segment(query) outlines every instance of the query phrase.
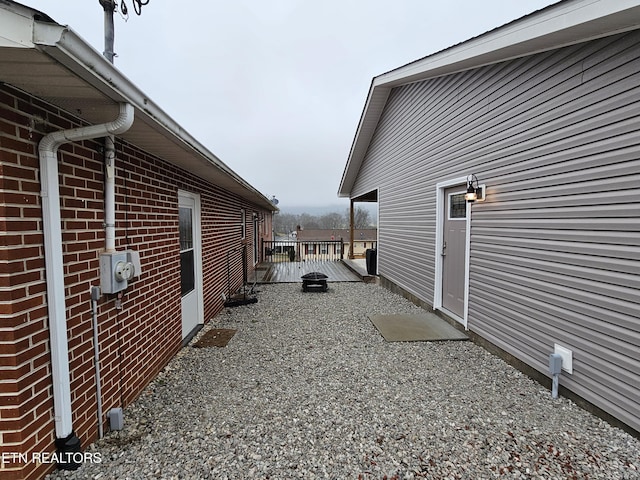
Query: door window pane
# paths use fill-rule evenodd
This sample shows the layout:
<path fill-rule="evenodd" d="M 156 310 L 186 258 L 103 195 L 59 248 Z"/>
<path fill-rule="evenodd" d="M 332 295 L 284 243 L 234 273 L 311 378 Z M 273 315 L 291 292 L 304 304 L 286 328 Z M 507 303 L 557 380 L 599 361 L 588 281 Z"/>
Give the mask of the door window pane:
<path fill-rule="evenodd" d="M 192 208 L 179 207 L 179 225 L 180 247 L 181 251 L 193 248 L 193 233 Z"/>
<path fill-rule="evenodd" d="M 180 250 L 181 278 L 181 294 L 183 296 L 195 289 L 195 271 L 193 241 L 193 229 L 192 208 L 179 207 L 179 228 Z"/>
<path fill-rule="evenodd" d="M 467 205 L 464 192 L 459 194 L 453 194 L 449 196 L 449 219 L 462 219 L 466 218 L 466 211 Z"/>
<path fill-rule="evenodd" d="M 195 286 L 194 269 L 194 250 L 188 250 L 180 253 L 181 273 L 181 295 L 183 296 L 194 290 Z"/>

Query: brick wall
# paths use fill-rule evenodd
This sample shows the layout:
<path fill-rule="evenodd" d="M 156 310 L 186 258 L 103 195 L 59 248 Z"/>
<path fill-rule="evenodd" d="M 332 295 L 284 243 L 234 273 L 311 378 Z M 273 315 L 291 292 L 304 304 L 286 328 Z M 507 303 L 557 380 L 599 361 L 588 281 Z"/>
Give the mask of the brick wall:
<path fill-rule="evenodd" d="M 240 208 L 247 211 L 247 264 L 252 268 L 252 215 L 258 211 L 245 201 L 163 161 L 116 140 L 116 233 L 118 249 L 130 248 L 140 252 L 143 274 L 121 295 L 103 295 L 98 304 L 100 355 L 104 424 L 107 429 L 106 411 L 130 404 L 181 347 L 180 272 L 178 230 L 178 188 L 201 194 L 204 295 L 204 319 L 208 321 L 223 309 L 222 294 L 227 292 L 227 250 L 240 247 Z M 73 116 L 7 86 L 0 86 L 0 220 L 3 224 L 0 249 L 0 454 L 43 452 L 54 452 L 54 427 L 49 342 L 37 144 L 46 132 L 81 125 Z M 59 166 L 67 318 L 74 429 L 85 447 L 97 438 L 97 429 L 93 342 L 90 287 L 99 285 L 99 255 L 104 248 L 102 155 L 97 141 L 90 140 L 60 147 Z M 9 461 L 0 466 L 1 478 L 40 478 L 51 466 Z M 230 255 L 233 291 L 242 283 L 242 258 L 238 255 Z M 259 229 L 266 238 L 270 238 L 270 214 Z M 116 308 L 117 299 L 123 307 Z"/>
<path fill-rule="evenodd" d="M 38 161 L 35 140 L 38 136 L 33 129 L 33 117 L 18 111 L 29 102 L 28 97 L 0 88 L 0 181 L 2 236 L 0 255 L 0 453 L 5 460 L 10 452 L 50 451 L 54 437 L 51 416 L 52 407 L 45 285 L 42 226 L 39 193 Z M 2 478 L 22 478 L 22 462 L 8 462 L 1 466 Z M 35 478 L 46 470 L 48 466 L 31 465 L 26 471 Z M 65 124 L 57 113 L 51 112 L 51 117 Z M 34 113 L 39 109 L 33 105 Z"/>

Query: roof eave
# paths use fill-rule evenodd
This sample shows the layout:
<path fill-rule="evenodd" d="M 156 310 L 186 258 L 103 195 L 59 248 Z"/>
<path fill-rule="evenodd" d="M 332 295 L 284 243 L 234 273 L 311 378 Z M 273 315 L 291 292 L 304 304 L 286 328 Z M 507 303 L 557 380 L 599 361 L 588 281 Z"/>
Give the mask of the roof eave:
<path fill-rule="evenodd" d="M 115 103 L 124 102 L 130 103 L 135 108 L 135 122 L 143 128 L 150 128 L 166 137 L 173 147 L 182 150 L 192 166 L 198 166 L 190 171 L 267 210 L 277 211 L 277 207 L 265 196 L 243 179 L 186 131 L 98 52 L 72 30 L 53 21 L 39 12 L 17 4 L 17 11 L 11 10 L 16 15 L 15 19 L 27 19 L 31 24 L 22 28 L 22 35 L 29 27 L 32 31 L 32 42 L 25 42 L 21 38 L 23 48 L 35 48 L 65 67 L 77 77 Z M 31 12 L 30 19 L 25 15 L 26 11 Z M 38 21 L 33 17 L 44 18 L 44 21 Z M 127 141 L 127 133 L 121 136 Z M 149 152 L 155 154 L 162 157 L 159 152 Z"/>
<path fill-rule="evenodd" d="M 638 0 L 565 0 L 472 39 L 378 76 L 373 80 L 356 133 L 338 191 L 339 197 L 351 197 L 354 183 L 380 119 L 390 92 L 395 87 L 484 66 L 603 37 L 640 28 L 640 6 Z"/>

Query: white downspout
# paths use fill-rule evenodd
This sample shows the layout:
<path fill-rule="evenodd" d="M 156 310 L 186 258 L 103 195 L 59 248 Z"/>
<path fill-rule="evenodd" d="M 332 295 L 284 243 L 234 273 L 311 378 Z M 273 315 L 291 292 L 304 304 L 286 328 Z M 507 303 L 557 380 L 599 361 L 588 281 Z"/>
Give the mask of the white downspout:
<path fill-rule="evenodd" d="M 119 115 L 114 121 L 103 124 L 58 131 L 48 134 L 40 141 L 39 150 L 43 220 L 47 293 L 51 350 L 52 377 L 56 438 L 60 440 L 71 440 L 74 435 L 72 421 L 69 363 L 65 300 L 64 271 L 60 206 L 57 149 L 65 143 L 120 134 L 125 132 L 133 125 L 134 107 L 127 103 L 121 103 Z M 114 195 L 113 190 L 108 195 Z"/>

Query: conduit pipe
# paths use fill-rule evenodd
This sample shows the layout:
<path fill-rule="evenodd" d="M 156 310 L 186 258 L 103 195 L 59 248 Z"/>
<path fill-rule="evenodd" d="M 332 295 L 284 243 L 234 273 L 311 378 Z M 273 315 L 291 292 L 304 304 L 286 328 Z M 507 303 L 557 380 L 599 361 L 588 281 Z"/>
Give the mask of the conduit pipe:
<path fill-rule="evenodd" d="M 98 429 L 98 438 L 102 439 L 104 435 L 103 421 L 102 417 L 103 413 L 102 405 L 101 384 L 101 377 L 99 363 L 99 352 L 98 317 L 98 310 L 97 303 L 100 297 L 100 287 L 94 285 L 90 290 L 91 300 L 92 320 L 93 330 L 94 360 L 96 384 L 96 397 L 97 407 Z"/>
<path fill-rule="evenodd" d="M 46 279 L 50 337 L 56 443 L 60 451 L 79 451 L 80 447 L 79 440 L 73 431 L 72 421 L 69 364 L 65 298 L 61 222 L 57 151 L 62 144 L 89 139 L 121 134 L 127 131 L 133 123 L 134 115 L 134 107 L 127 103 L 121 103 L 118 117 L 113 122 L 53 132 L 45 136 L 39 143 L 39 151 L 45 256 Z"/>
<path fill-rule="evenodd" d="M 105 150 L 104 158 L 105 158 L 105 187 L 104 194 L 105 198 L 104 203 L 105 241 L 105 251 L 109 253 L 116 251 L 115 230 L 115 152 L 114 137 L 111 135 L 107 135 L 104 142 Z"/>

